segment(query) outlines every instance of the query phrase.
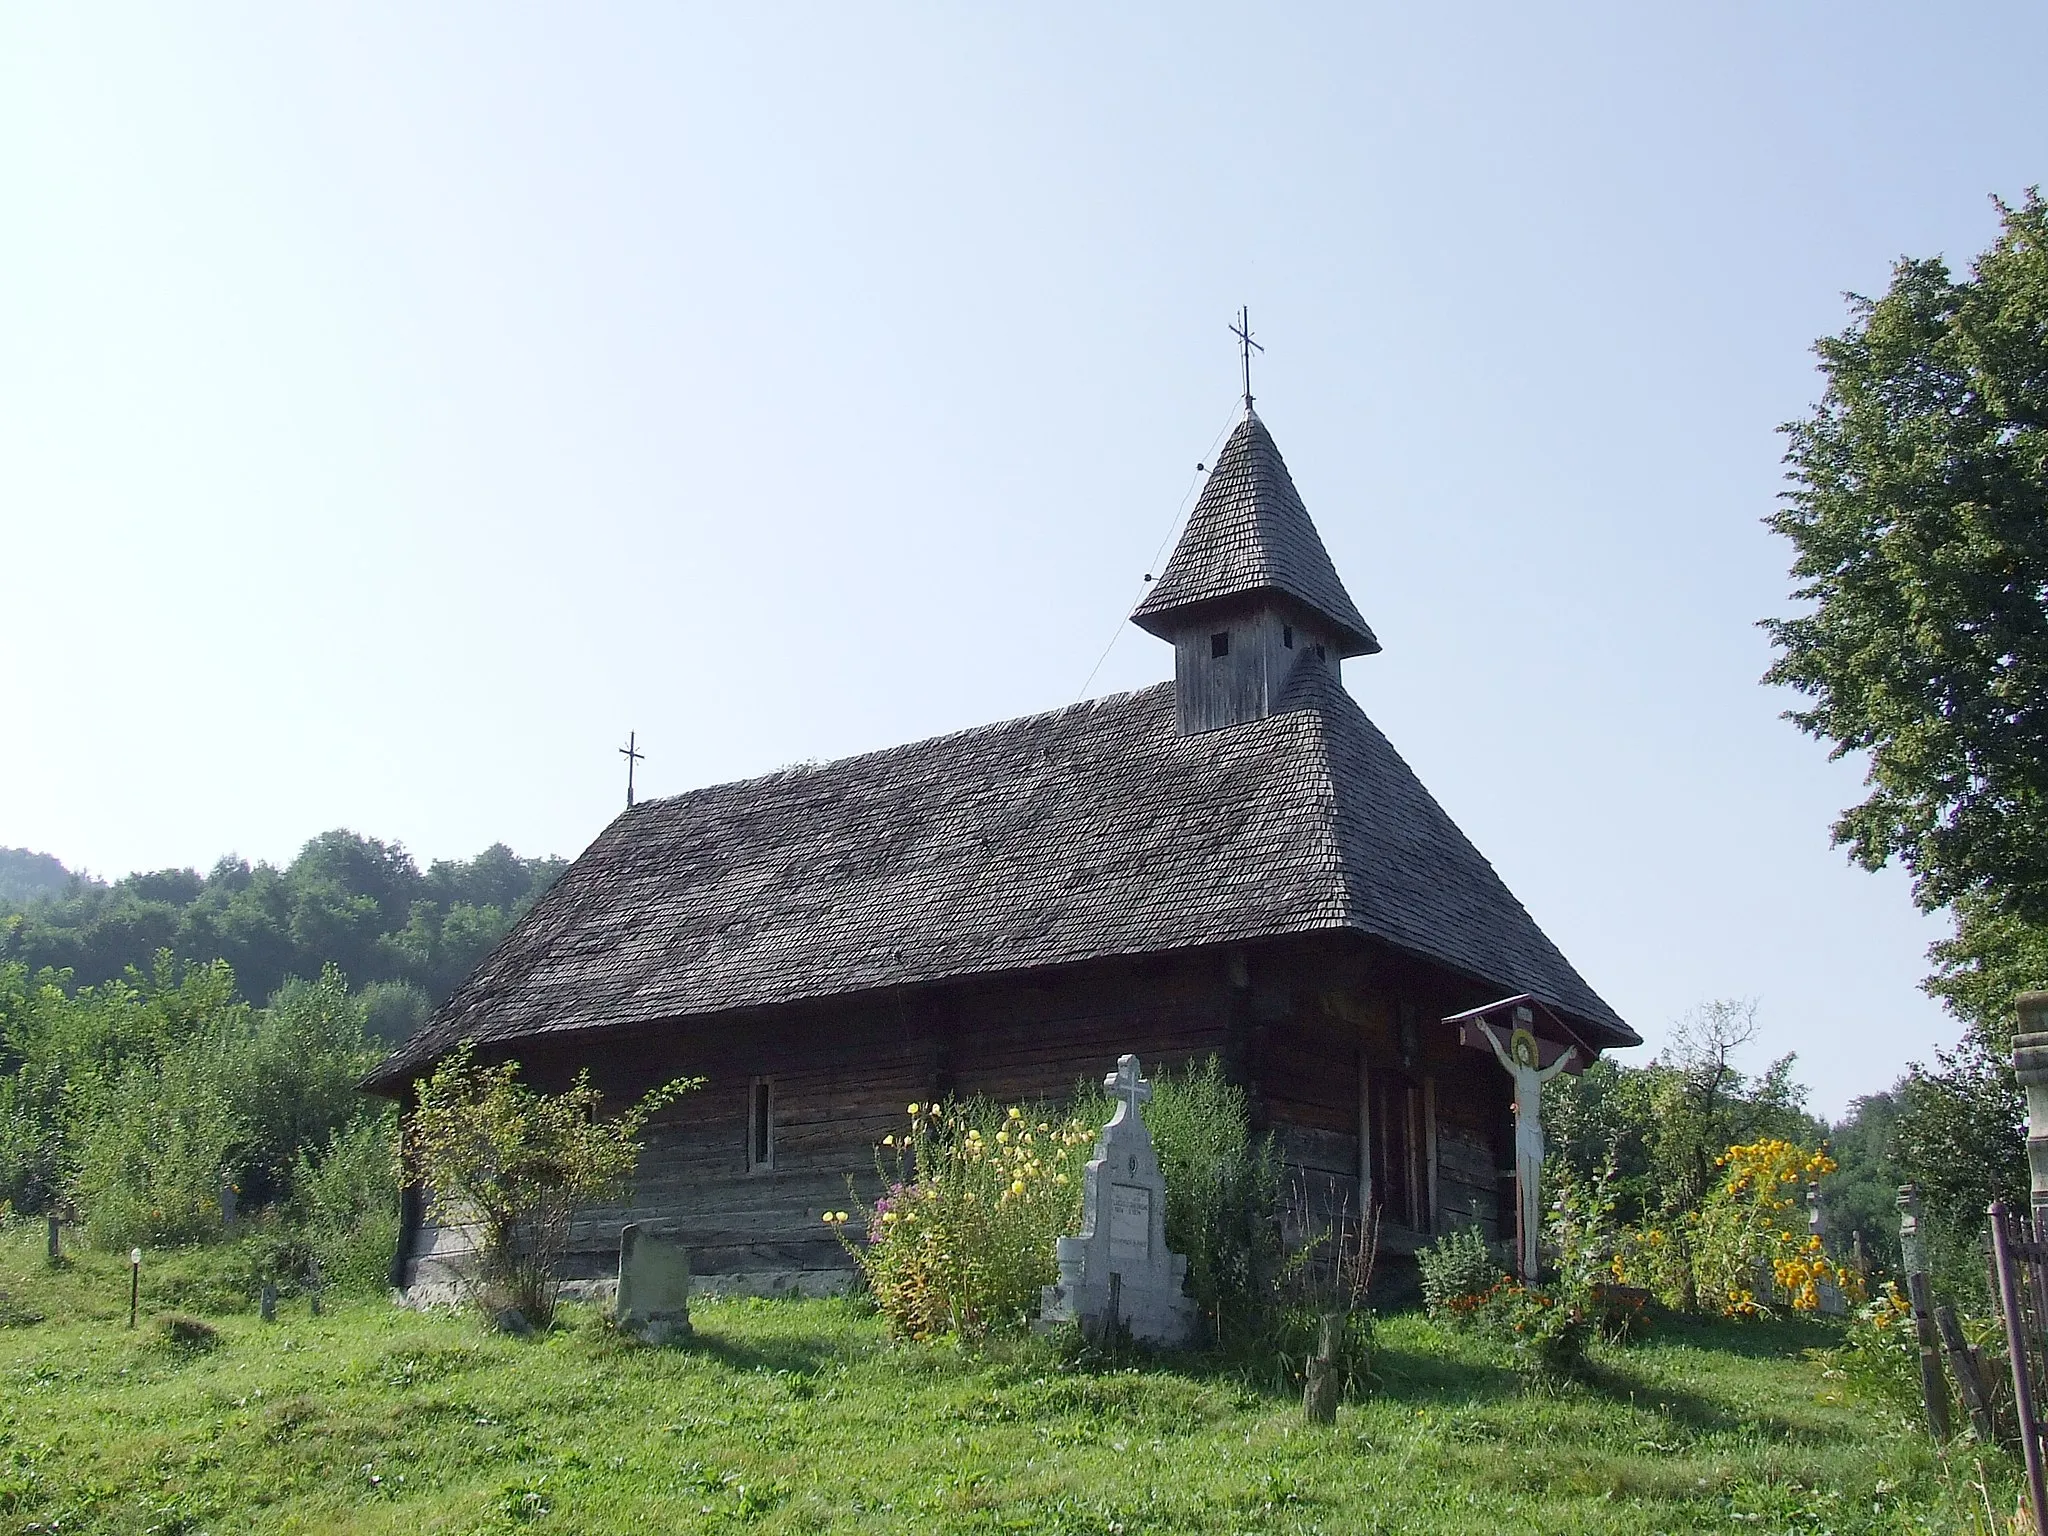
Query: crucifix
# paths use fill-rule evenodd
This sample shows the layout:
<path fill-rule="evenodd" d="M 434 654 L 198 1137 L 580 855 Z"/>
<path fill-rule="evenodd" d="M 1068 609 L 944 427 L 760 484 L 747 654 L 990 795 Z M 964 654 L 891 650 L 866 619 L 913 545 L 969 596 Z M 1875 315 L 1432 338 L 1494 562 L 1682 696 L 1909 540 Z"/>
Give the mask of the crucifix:
<path fill-rule="evenodd" d="M 1152 1085 L 1142 1077 L 1138 1057 L 1127 1054 L 1120 1057 L 1117 1070 L 1105 1076 L 1102 1084 L 1129 1109 L 1132 1119 L 1138 1116 L 1139 1106 L 1150 1099 L 1153 1093 Z"/>
<path fill-rule="evenodd" d="M 1263 351 L 1263 347 L 1253 339 L 1253 334 L 1250 328 L 1248 306 L 1241 307 L 1237 322 L 1231 329 L 1232 334 L 1238 338 L 1241 357 L 1243 396 L 1247 412 L 1251 412 L 1253 401 L 1250 380 L 1250 358 L 1253 351 Z"/>
<path fill-rule="evenodd" d="M 626 806 L 630 809 L 635 804 L 634 785 L 634 767 L 637 762 L 644 759 L 645 755 L 638 752 L 636 748 L 636 733 L 630 731 L 628 745 L 617 750 L 628 760 L 628 777 L 626 793 Z"/>
<path fill-rule="evenodd" d="M 1489 1020 L 1476 1020 L 1499 1062 L 1514 1080 L 1515 1150 L 1515 1177 L 1517 1197 L 1518 1270 L 1525 1283 L 1538 1278 L 1541 1219 L 1540 1181 L 1545 1152 L 1545 1140 L 1541 1122 L 1540 1101 L 1542 1085 L 1570 1067 L 1577 1058 L 1576 1048 L 1567 1048 L 1547 1069 L 1539 1066 L 1540 1050 L 1532 1030 L 1534 1015 L 1527 1006 L 1517 1006 L 1512 1014 L 1514 1026 L 1506 1042 Z"/>

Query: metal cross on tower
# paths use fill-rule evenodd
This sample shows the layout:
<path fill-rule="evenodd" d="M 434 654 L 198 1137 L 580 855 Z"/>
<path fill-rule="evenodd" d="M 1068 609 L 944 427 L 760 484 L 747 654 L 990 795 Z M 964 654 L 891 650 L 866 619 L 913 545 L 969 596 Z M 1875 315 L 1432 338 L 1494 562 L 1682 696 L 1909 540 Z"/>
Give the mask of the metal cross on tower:
<path fill-rule="evenodd" d="M 618 749 L 628 762 L 628 776 L 626 794 L 626 808 L 632 808 L 635 802 L 634 789 L 634 768 L 637 762 L 644 759 L 645 755 L 638 752 L 636 748 L 636 733 L 630 732 L 627 746 Z"/>
<path fill-rule="evenodd" d="M 1250 359 L 1253 351 L 1263 351 L 1263 346 L 1255 341 L 1250 327 L 1248 306 L 1241 307 L 1237 322 L 1231 328 L 1232 334 L 1238 338 L 1241 357 L 1243 396 L 1247 412 L 1251 412 L 1253 401 L 1250 379 Z"/>

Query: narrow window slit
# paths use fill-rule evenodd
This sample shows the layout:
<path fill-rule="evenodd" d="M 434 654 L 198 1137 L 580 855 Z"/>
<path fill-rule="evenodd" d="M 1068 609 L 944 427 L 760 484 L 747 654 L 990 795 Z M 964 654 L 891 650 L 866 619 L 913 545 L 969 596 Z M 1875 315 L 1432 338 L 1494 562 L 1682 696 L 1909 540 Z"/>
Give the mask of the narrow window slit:
<path fill-rule="evenodd" d="M 747 1150 L 749 1171 L 772 1169 L 774 1148 L 774 1111 L 772 1078 L 759 1077 L 752 1080 L 750 1091 Z"/>

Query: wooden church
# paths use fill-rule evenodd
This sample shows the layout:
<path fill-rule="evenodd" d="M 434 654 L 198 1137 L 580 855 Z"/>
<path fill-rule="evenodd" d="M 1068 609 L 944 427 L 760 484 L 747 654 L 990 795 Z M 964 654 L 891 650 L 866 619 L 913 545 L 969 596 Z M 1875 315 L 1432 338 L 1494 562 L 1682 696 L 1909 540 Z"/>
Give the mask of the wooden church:
<path fill-rule="evenodd" d="M 1463 1048 L 1447 1016 L 1519 992 L 1540 1001 L 1538 1032 L 1591 1053 L 1640 1041 L 1567 962 L 1341 685 L 1340 662 L 1381 649 L 1338 576 L 1269 432 L 1248 402 L 1167 566 L 1132 620 L 1173 647 L 1173 682 L 895 748 L 633 805 L 606 828 L 492 954 L 370 1081 L 402 1101 L 412 1080 L 462 1040 L 550 1085 L 584 1067 L 621 1102 L 680 1074 L 709 1080 L 652 1126 L 630 1206 L 587 1213 L 571 1263 L 591 1274 L 614 1262 L 623 1222 L 659 1222 L 687 1242 L 707 1283 L 727 1289 L 820 1291 L 845 1284 L 849 1265 L 820 1217 L 875 1181 L 874 1146 L 902 1125 L 906 1103 L 946 1097 L 1059 1098 L 1135 1051 L 1149 1072 L 1216 1054 L 1296 1170 L 1381 1208 L 1385 1248 L 1398 1252 L 1463 1223 L 1511 1238 L 1513 1147 L 1509 1080 L 1489 1054 Z M 439 1238 L 412 1210 L 400 1262 L 407 1279 L 424 1274 Z"/>

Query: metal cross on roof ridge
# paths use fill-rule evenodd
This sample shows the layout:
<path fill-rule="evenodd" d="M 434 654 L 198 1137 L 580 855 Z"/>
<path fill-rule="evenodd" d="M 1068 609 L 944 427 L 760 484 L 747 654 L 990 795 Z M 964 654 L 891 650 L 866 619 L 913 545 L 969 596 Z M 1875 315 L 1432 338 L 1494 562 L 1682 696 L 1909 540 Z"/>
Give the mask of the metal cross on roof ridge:
<path fill-rule="evenodd" d="M 1119 1058 L 1117 1070 L 1104 1077 L 1104 1088 L 1128 1104 L 1135 1115 L 1139 1106 L 1153 1096 L 1152 1085 L 1142 1077 L 1138 1058 L 1130 1053 Z"/>
<path fill-rule="evenodd" d="M 1250 381 L 1250 358 L 1253 351 L 1263 352 L 1263 346 L 1255 341 L 1250 327 L 1248 306 L 1241 306 L 1237 322 L 1230 328 L 1232 334 L 1238 338 L 1241 357 L 1243 396 L 1247 412 L 1252 410 L 1253 398 Z"/>
<path fill-rule="evenodd" d="M 617 750 L 628 760 L 628 778 L 626 794 L 626 805 L 629 810 L 635 804 L 634 786 L 634 768 L 637 762 L 645 759 L 645 754 L 639 753 L 636 748 L 636 732 L 629 732 L 629 744 Z"/>

